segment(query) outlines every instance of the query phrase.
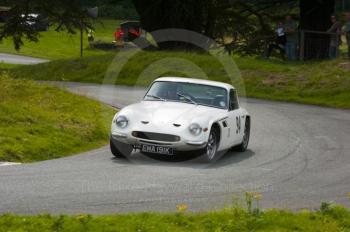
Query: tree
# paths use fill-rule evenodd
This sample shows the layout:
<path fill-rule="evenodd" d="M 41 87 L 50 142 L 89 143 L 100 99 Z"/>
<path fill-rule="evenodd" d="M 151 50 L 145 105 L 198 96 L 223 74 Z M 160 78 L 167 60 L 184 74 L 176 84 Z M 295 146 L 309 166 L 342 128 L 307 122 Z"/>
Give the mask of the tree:
<path fill-rule="evenodd" d="M 335 0 L 320 0 L 314 1 L 300 0 L 183 0 L 132 0 L 136 10 L 139 14 L 142 27 L 149 32 L 172 28 L 179 28 L 200 33 L 211 38 L 222 42 L 224 37 L 234 35 L 238 38 L 233 45 L 235 51 L 245 54 L 256 54 L 261 52 L 268 35 L 273 36 L 271 25 L 277 20 L 281 20 L 285 14 L 292 12 L 298 14 L 300 11 L 300 29 L 305 30 L 313 30 L 326 31 L 330 24 L 330 15 L 334 10 Z M 87 28 L 91 27 L 87 12 L 83 6 L 103 2 L 116 3 L 122 0 L 62 0 L 58 1 L 50 0 L 9 0 L 11 8 L 9 20 L 1 27 L 0 39 L 7 37 L 12 37 L 17 50 L 23 44 L 22 39 L 26 38 L 32 41 L 38 41 L 38 33 L 25 26 L 26 19 L 22 16 L 34 11 L 47 15 L 51 23 L 57 25 L 56 30 L 66 30 L 70 33 L 74 33 L 76 29 L 82 27 Z M 306 59 L 326 58 L 329 44 L 329 36 L 321 35 L 307 35 L 305 39 Z M 192 49 L 193 45 L 186 43 L 175 41 L 160 42 L 160 34 L 152 34 L 160 49 Z"/>
<path fill-rule="evenodd" d="M 140 20 L 143 28 L 151 33 L 157 30 L 173 28 L 179 28 L 197 32 L 214 39 L 218 39 L 222 41 L 223 37 L 230 36 L 234 33 L 239 34 L 239 38 L 240 44 L 236 47 L 241 51 L 249 54 L 260 51 L 263 41 L 258 39 L 259 35 L 264 38 L 271 32 L 271 20 L 276 14 L 270 10 L 277 6 L 296 1 L 288 0 L 271 1 L 265 0 L 260 1 L 248 0 L 175 0 L 171 1 L 165 0 L 154 1 L 150 0 L 133 0 L 136 9 L 140 16 Z M 157 43 L 160 49 L 187 48 L 192 46 L 176 42 Z M 157 34 L 154 39 L 158 41 Z"/>
<path fill-rule="evenodd" d="M 171 0 L 173 1 L 165 0 L 156 1 L 152 0 L 132 0 L 139 15 L 143 28 L 151 33 L 155 31 L 163 29 L 178 28 L 184 29 L 195 32 L 202 33 L 204 28 L 203 24 L 204 20 L 204 13 L 209 11 L 206 5 L 213 0 Z M 157 42 L 159 48 L 164 49 L 192 47 L 191 45 L 175 41 L 169 41 L 165 42 Z M 155 41 L 159 41 L 161 39 L 157 35 L 153 34 Z"/>
<path fill-rule="evenodd" d="M 133 0 L 135 7 L 139 14 L 142 25 L 146 30 L 151 32 L 155 30 L 170 28 L 181 28 L 190 30 L 201 33 L 207 36 L 217 39 L 225 34 L 238 33 L 240 44 L 237 44 L 235 48 L 241 52 L 249 54 L 261 52 L 262 48 L 264 44 L 263 40 L 267 38 L 267 34 L 272 33 L 270 25 L 272 21 L 281 18 L 283 13 L 285 14 L 289 13 L 297 8 L 298 1 L 292 0 L 220 0 L 175 0 L 171 1 L 165 0 L 160 0 L 155 2 L 151 0 Z M 325 32 L 330 27 L 330 16 L 334 12 L 335 4 L 335 0 L 320 0 L 316 1 L 304 0 L 299 0 L 300 22 L 300 30 L 306 30 L 321 31 Z M 329 47 L 329 36 L 320 34 L 307 34 L 305 37 L 305 59 L 326 58 Z M 161 49 L 167 49 L 179 46 L 179 44 L 174 42 L 158 44 Z"/>
<path fill-rule="evenodd" d="M 51 25 L 54 25 L 56 30 L 60 31 L 64 30 L 72 34 L 76 33 L 76 30 L 93 28 L 89 19 L 89 15 L 87 11 L 83 6 L 81 1 L 77 0 L 61 0 L 57 1 L 53 0 L 9 0 L 5 3 L 11 7 L 6 22 L 0 27 L 0 39 L 7 38 L 12 38 L 14 45 L 17 50 L 23 45 L 23 39 L 26 39 L 30 41 L 38 41 L 39 35 L 37 31 L 28 25 L 28 20 L 38 20 L 30 17 L 30 13 L 35 13 L 43 15 L 47 17 Z"/>

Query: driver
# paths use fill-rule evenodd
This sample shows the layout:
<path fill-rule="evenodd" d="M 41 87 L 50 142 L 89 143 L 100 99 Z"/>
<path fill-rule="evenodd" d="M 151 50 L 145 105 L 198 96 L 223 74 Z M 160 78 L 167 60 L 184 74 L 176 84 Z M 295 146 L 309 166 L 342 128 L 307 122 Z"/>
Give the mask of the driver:
<path fill-rule="evenodd" d="M 177 96 L 178 90 L 178 86 L 175 84 L 171 83 L 167 83 L 163 88 L 164 91 L 162 91 L 162 97 L 169 100 L 178 100 L 178 94 Z"/>
<path fill-rule="evenodd" d="M 174 87 L 168 89 L 167 92 L 167 98 L 170 100 L 178 100 L 177 91 L 177 90 L 176 86 L 172 86 Z"/>

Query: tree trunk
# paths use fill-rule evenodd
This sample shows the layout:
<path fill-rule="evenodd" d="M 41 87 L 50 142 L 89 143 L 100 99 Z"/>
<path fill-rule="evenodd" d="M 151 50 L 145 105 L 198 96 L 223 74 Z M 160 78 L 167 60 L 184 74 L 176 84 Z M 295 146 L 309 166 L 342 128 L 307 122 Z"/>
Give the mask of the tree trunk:
<path fill-rule="evenodd" d="M 319 0 L 315 1 L 305 0 L 300 0 L 300 29 L 303 30 L 320 31 L 325 32 L 330 28 L 331 24 L 330 18 L 332 13 L 334 13 L 335 4 L 335 0 Z M 328 54 L 330 41 L 330 36 L 323 34 L 311 33 L 305 32 L 304 51 L 304 60 L 317 59 L 323 59 L 328 58 Z"/>
<path fill-rule="evenodd" d="M 170 29 L 183 29 L 181 37 L 186 37 L 188 35 L 189 40 L 191 40 L 190 33 L 186 33 L 186 30 L 194 32 L 202 33 L 203 29 L 204 1 L 202 0 L 162 0 L 156 2 L 152 0 L 133 0 L 134 5 L 140 17 L 142 28 L 151 33 L 157 44 L 160 49 L 192 49 L 196 47 L 192 43 L 177 41 L 171 41 L 171 38 L 177 38 L 179 31 L 173 31 L 169 30 L 167 34 L 161 33 L 153 33 L 154 31 Z"/>

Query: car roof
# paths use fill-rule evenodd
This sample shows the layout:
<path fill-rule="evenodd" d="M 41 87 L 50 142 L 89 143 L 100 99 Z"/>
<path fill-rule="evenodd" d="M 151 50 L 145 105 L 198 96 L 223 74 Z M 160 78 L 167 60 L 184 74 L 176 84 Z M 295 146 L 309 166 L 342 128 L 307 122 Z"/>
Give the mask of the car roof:
<path fill-rule="evenodd" d="M 206 85 L 219 87 L 224 88 L 228 90 L 230 89 L 234 89 L 235 88 L 231 85 L 226 83 L 214 81 L 208 80 L 191 78 L 175 77 L 162 77 L 157 79 L 156 78 L 155 82 L 157 81 L 176 82 L 192 83 L 197 84 L 201 84 Z"/>

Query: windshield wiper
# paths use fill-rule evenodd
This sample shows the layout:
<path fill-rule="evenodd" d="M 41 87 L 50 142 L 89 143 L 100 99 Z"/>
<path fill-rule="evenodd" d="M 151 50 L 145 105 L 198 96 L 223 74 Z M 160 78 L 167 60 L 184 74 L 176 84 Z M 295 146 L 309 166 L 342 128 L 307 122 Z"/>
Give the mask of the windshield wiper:
<path fill-rule="evenodd" d="M 146 97 L 151 97 L 162 101 L 166 101 L 166 100 L 158 96 L 154 95 L 148 95 L 150 94 L 146 95 Z"/>
<path fill-rule="evenodd" d="M 177 93 L 177 95 L 184 98 L 194 104 L 197 105 L 198 103 L 193 100 L 189 97 L 179 93 Z"/>

